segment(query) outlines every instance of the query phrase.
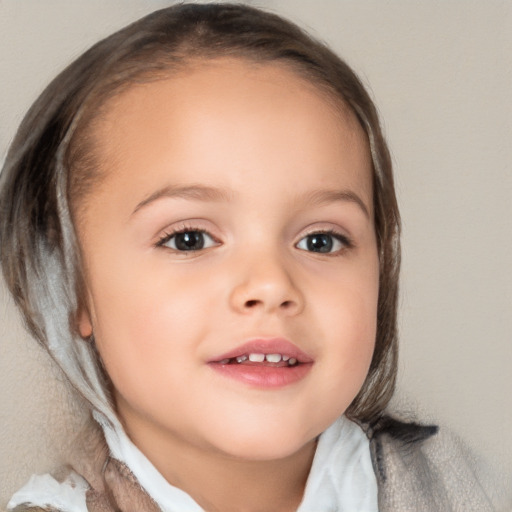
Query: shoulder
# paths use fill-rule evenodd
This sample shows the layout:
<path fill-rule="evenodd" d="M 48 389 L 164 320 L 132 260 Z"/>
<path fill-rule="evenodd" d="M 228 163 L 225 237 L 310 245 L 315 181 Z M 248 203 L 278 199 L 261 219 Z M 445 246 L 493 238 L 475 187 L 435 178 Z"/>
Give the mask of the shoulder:
<path fill-rule="evenodd" d="M 90 424 L 77 439 L 76 444 L 69 458 L 69 466 L 60 472 L 59 476 L 45 475 L 34 475 L 28 483 L 13 496 L 8 505 L 9 512 L 86 512 L 90 511 L 115 512 L 134 510 L 138 512 L 160 512 L 160 509 L 140 485 L 127 466 L 111 457 L 102 432 L 98 425 Z"/>
<path fill-rule="evenodd" d="M 48 512 L 87 512 L 86 495 L 89 485 L 80 475 L 73 471 L 68 471 L 64 478 L 58 479 L 53 476 L 48 474 L 40 475 L 33 475 L 24 487 L 15 493 L 7 505 L 10 512 L 37 512 L 41 511 Z"/>
<path fill-rule="evenodd" d="M 40 512 L 88 512 L 87 498 L 93 488 L 98 487 L 102 488 L 101 467 L 106 461 L 108 452 L 100 431 L 92 421 L 85 425 L 83 429 L 75 438 L 67 460 L 68 464 L 52 474 L 33 475 L 24 486 L 13 495 L 7 506 L 9 512 Z"/>
<path fill-rule="evenodd" d="M 476 475 L 474 457 L 460 439 L 448 430 L 431 425 L 425 425 L 415 422 L 407 422 L 388 416 L 384 416 L 376 422 L 368 426 L 367 432 L 369 437 L 372 459 L 379 486 L 379 505 L 381 512 L 415 510 L 438 512 L 457 510 L 476 510 L 483 512 L 495 510 Z"/>

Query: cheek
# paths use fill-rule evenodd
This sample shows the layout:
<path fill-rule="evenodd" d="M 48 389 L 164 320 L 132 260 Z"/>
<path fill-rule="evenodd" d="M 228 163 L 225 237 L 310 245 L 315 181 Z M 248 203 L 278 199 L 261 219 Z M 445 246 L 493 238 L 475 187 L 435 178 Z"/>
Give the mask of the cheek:
<path fill-rule="evenodd" d="M 205 333 L 208 323 L 200 321 L 210 309 L 208 293 L 197 294 L 198 288 L 208 288 L 208 280 L 198 274 L 188 273 L 182 277 L 171 275 L 157 265 L 145 265 L 142 261 L 134 264 L 125 261 L 116 266 L 115 272 L 103 271 L 92 287 L 94 314 L 93 322 L 97 346 L 111 379 L 119 390 L 134 383 L 143 382 L 145 387 L 158 388 L 157 375 L 167 374 L 170 379 L 180 374 L 175 368 L 186 370 L 190 360 L 184 355 L 194 353 Z"/>
<path fill-rule="evenodd" d="M 315 313 L 317 319 L 316 324 L 322 326 L 319 336 L 326 340 L 327 349 L 324 353 L 322 369 L 325 373 L 325 392 L 330 395 L 334 403 L 338 403 L 339 413 L 343 412 L 358 392 L 366 377 L 374 351 L 376 335 L 378 292 L 379 287 L 378 272 L 378 264 L 367 265 L 360 270 L 354 269 L 350 272 L 340 273 L 335 280 L 330 283 L 328 289 L 318 289 Z"/>
<path fill-rule="evenodd" d="M 358 375 L 367 372 L 373 353 L 376 335 L 376 293 L 374 299 L 373 294 L 359 294 L 354 289 L 352 294 L 348 288 L 347 293 L 342 297 L 337 296 L 337 301 L 333 301 L 328 309 L 330 321 L 326 319 L 324 323 L 328 325 L 329 332 L 325 332 L 325 339 L 329 340 L 330 351 L 345 375 L 349 374 Z"/>

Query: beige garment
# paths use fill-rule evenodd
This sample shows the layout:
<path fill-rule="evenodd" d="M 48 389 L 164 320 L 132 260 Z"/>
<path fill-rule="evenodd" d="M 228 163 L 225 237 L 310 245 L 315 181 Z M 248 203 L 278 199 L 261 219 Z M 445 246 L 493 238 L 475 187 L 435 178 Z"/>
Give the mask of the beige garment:
<path fill-rule="evenodd" d="M 476 477 L 472 464 L 472 458 L 457 439 L 441 434 L 436 427 L 402 422 L 387 416 L 372 425 L 362 425 L 370 439 L 372 460 L 378 483 L 379 512 L 486 512 L 496 510 Z M 86 496 L 88 512 L 160 512 L 159 507 L 139 484 L 127 466 L 109 456 L 102 432 L 94 426 L 88 433 L 76 452 L 70 467 L 86 479 L 90 486 Z M 22 506 L 16 508 L 13 512 L 60 512 L 53 510 Z"/>
<path fill-rule="evenodd" d="M 497 511 L 477 477 L 475 471 L 475 462 L 471 454 L 458 438 L 435 427 L 401 422 L 385 416 L 374 428 L 369 430 L 370 445 L 374 467 L 377 477 L 379 493 L 378 501 L 380 512 L 480 512 Z"/>

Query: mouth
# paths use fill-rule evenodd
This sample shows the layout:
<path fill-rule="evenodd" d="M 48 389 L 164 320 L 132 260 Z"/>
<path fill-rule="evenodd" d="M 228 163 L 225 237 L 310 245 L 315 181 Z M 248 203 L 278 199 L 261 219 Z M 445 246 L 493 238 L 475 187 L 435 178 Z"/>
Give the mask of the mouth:
<path fill-rule="evenodd" d="M 288 385 L 298 381 L 305 377 L 311 368 L 314 362 L 313 358 L 285 339 L 256 339 L 248 342 L 207 362 L 210 367 L 227 377 L 242 381 L 247 384 L 261 388 L 274 388 Z"/>
<path fill-rule="evenodd" d="M 296 358 L 286 354 L 273 353 L 269 354 L 255 352 L 255 353 L 242 354 L 233 358 L 226 358 L 218 361 L 218 364 L 228 364 L 252 366 L 288 367 L 300 364 Z"/>

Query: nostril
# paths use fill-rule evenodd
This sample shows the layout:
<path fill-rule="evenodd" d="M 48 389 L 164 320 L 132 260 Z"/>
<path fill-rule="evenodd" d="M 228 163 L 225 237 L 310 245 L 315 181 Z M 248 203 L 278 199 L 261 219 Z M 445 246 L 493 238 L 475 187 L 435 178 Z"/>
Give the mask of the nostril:
<path fill-rule="evenodd" d="M 262 301 L 255 299 L 250 299 L 252 300 L 247 300 L 245 303 L 245 308 L 250 309 L 254 308 L 260 304 L 262 303 Z M 286 309 L 293 307 L 294 302 L 290 300 L 285 300 L 287 301 L 283 301 L 280 305 L 281 308 Z"/>

